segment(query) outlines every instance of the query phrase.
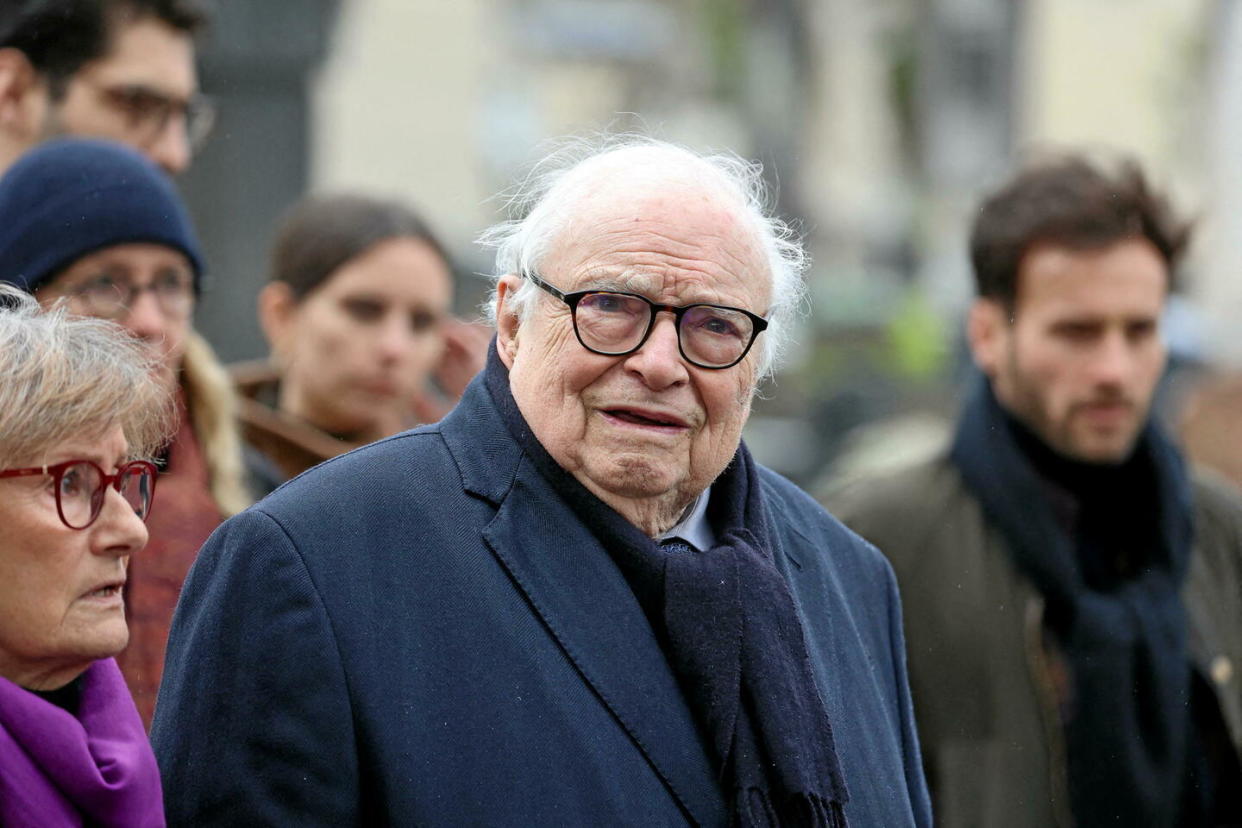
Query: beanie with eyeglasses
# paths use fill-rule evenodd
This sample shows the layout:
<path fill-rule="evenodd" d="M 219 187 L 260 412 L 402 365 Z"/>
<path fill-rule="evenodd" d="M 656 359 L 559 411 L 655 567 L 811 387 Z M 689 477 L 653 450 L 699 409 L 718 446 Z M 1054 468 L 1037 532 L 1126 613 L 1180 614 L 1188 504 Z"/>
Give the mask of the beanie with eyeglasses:
<path fill-rule="evenodd" d="M 42 143 L 21 156 L 0 179 L 0 278 L 33 293 L 83 256 L 119 244 L 154 243 L 174 249 L 185 255 L 193 269 L 195 293 L 201 291 L 202 258 L 189 216 L 169 177 L 139 152 L 112 141 L 62 137 Z"/>

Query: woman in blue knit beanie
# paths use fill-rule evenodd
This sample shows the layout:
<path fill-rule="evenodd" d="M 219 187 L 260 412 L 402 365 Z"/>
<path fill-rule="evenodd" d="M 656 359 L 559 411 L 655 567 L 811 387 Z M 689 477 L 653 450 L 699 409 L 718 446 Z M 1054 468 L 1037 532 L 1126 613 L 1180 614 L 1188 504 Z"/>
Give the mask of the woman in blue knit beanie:
<path fill-rule="evenodd" d="M 160 376 L 177 400 L 178 428 L 164 454 L 160 485 L 161 508 L 151 516 L 148 551 L 133 560 L 125 589 L 131 644 L 117 659 L 148 727 L 163 666 L 163 652 L 180 585 L 200 545 L 221 520 L 248 505 L 235 420 L 235 403 L 227 377 L 207 342 L 192 329 L 192 310 L 202 285 L 203 265 L 199 246 L 185 206 L 169 178 L 135 150 L 112 142 L 68 137 L 49 141 L 27 152 L 0 179 L 0 278 L 34 294 L 46 306 L 61 300 L 70 312 L 115 320 L 146 345 L 158 362 Z"/>

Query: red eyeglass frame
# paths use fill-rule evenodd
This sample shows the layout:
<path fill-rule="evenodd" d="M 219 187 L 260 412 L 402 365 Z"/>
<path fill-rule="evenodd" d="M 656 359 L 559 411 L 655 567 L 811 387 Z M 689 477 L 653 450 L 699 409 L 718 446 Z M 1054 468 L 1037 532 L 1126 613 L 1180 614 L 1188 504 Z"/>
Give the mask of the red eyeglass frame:
<path fill-rule="evenodd" d="M 150 490 L 145 512 L 138 516 L 145 522 L 153 506 L 158 475 L 158 469 L 153 463 L 143 460 L 136 460 L 125 463 L 118 467 L 116 473 L 108 474 L 97 464 L 87 459 L 74 459 L 55 464 L 36 467 L 13 469 L 0 471 L 0 478 L 11 478 L 40 475 L 49 475 L 53 477 L 55 497 L 58 515 L 64 525 L 72 530 L 84 530 L 90 527 L 98 518 L 102 510 L 104 496 L 95 497 L 99 493 L 106 493 L 106 489 L 110 486 L 120 494 L 122 480 L 131 469 L 138 468 L 150 475 Z M 66 469 L 79 464 L 85 464 L 94 468 L 99 474 L 100 483 L 97 489 L 91 493 L 91 516 L 83 526 L 75 526 L 68 521 L 65 515 L 61 499 L 61 482 Z"/>

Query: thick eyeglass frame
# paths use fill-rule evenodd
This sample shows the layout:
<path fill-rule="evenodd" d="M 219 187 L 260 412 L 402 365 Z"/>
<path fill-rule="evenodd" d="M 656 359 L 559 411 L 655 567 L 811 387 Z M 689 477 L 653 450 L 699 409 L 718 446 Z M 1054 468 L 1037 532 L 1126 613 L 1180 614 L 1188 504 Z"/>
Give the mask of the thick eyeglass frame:
<path fill-rule="evenodd" d="M 184 119 L 186 139 L 192 154 L 201 151 L 215 123 L 215 103 L 210 97 L 196 93 L 188 99 L 181 100 L 144 84 L 124 84 L 110 85 L 88 79 L 78 78 L 102 96 L 111 107 L 126 118 L 128 127 L 135 135 L 140 146 L 147 148 L 163 134 L 174 114 L 180 113 Z"/>
<path fill-rule="evenodd" d="M 151 511 L 159 472 L 153 463 L 143 460 L 130 461 L 120 466 L 114 474 L 109 475 L 92 460 L 77 459 L 46 466 L 4 470 L 0 471 L 0 478 L 11 478 L 41 475 L 52 475 L 58 516 L 64 525 L 72 530 L 86 530 L 97 520 L 101 512 L 106 495 L 106 489 L 110 486 L 121 494 L 121 484 L 127 474 L 135 468 L 148 477 L 149 483 L 144 510 L 136 513 L 145 522 Z M 90 495 L 91 514 L 87 521 L 81 526 L 75 526 L 67 519 L 62 504 L 61 485 L 64 474 L 69 468 L 81 464 L 89 465 L 98 472 L 100 483 Z"/>
<path fill-rule="evenodd" d="M 614 290 L 594 289 L 565 293 L 545 281 L 531 270 L 522 271 L 522 276 L 570 307 L 575 335 L 582 346 L 590 352 L 606 356 L 624 356 L 638 351 L 645 343 L 654 329 L 657 312 L 666 311 L 674 315 L 679 352 L 684 359 L 691 364 L 707 370 L 721 370 L 733 367 L 745 358 L 759 334 L 769 326 L 768 320 L 745 309 L 707 303 L 697 303 L 681 306 L 658 304 L 639 294 Z M 578 329 L 577 306 L 586 296 L 604 294 L 632 297 L 645 302 L 650 307 L 650 315 L 645 332 L 633 347 L 620 351 L 605 351 L 587 344 Z M 718 365 L 705 364 L 695 360 L 686 353 L 682 338 L 681 322 L 686 312 L 699 307 L 708 307 L 742 314 L 752 321 L 751 337 L 737 358 L 728 364 Z"/>
<path fill-rule="evenodd" d="M 170 283 L 161 283 L 158 277 L 150 282 L 139 285 L 123 280 L 111 280 L 116 293 L 116 299 L 97 301 L 88 296 L 106 276 L 94 277 L 66 292 L 83 307 L 88 307 L 93 315 L 111 319 L 118 319 L 127 315 L 142 293 L 149 292 L 153 295 L 160 310 L 167 317 L 181 318 L 188 316 L 193 304 L 193 276 L 189 275 L 176 294 L 166 291 Z"/>

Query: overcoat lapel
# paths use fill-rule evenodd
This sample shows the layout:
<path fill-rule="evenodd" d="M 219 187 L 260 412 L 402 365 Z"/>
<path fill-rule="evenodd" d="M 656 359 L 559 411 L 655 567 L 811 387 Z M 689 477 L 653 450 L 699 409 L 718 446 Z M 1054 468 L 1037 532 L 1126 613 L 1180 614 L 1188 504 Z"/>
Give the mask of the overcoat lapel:
<path fill-rule="evenodd" d="M 458 465 L 466 489 L 498 504 L 498 513 L 482 533 L 485 541 L 576 669 L 631 738 L 691 821 L 701 825 L 718 825 L 727 822 L 724 801 L 694 721 L 670 667 L 635 596 L 611 558 L 511 440 L 482 383 L 478 377 L 441 429 Z"/>
<path fill-rule="evenodd" d="M 696 824 L 722 824 L 726 819 L 724 803 L 691 714 L 668 663 L 637 600 L 622 575 L 603 548 L 527 462 L 523 461 L 512 488 L 483 536 L 570 660 L 627 732 L 688 815 Z"/>

